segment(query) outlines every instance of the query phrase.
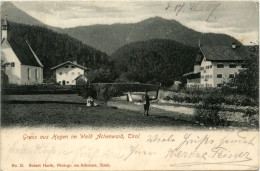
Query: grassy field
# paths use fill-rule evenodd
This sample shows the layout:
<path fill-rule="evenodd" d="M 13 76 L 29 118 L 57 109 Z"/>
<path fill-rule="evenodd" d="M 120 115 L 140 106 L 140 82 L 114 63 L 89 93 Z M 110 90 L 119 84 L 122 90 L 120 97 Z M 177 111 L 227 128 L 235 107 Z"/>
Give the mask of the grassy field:
<path fill-rule="evenodd" d="M 141 128 L 146 127 L 171 127 L 175 129 L 209 129 L 195 122 L 193 116 L 173 111 L 167 111 L 153 107 L 153 103 L 150 108 L 150 116 L 143 116 L 143 106 L 127 102 L 116 102 L 111 101 L 106 103 L 97 103 L 100 105 L 96 107 L 86 107 L 86 100 L 75 94 L 57 94 L 55 95 L 46 94 L 42 95 L 2 95 L 1 114 L 1 123 L 3 127 L 22 126 L 27 126 L 31 127 L 38 126 L 71 127 L 114 127 L 112 128 L 121 127 Z M 228 127 L 245 127 L 249 128 L 251 126 L 243 122 L 232 121 L 225 127 L 218 127 L 218 129 L 225 129 Z M 253 125 L 252 128 L 256 128 Z"/>
<path fill-rule="evenodd" d="M 75 95 L 11 95 L 7 96 L 3 96 L 2 110 L 2 126 L 45 126 L 68 127 L 139 127 L 183 127 L 188 128 L 201 127 L 197 124 L 177 118 L 162 115 L 154 115 L 151 112 L 151 116 L 143 116 L 142 112 L 119 109 L 106 106 L 104 103 L 97 107 L 85 107 L 85 102 L 86 100 L 79 96 Z"/>

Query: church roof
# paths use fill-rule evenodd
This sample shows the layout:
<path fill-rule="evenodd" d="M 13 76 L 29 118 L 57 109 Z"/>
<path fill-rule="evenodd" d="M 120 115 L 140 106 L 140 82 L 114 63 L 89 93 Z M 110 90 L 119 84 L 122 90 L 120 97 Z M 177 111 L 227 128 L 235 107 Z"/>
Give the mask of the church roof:
<path fill-rule="evenodd" d="M 27 41 L 20 41 L 18 44 L 18 41 L 13 41 L 11 38 L 10 41 L 9 41 L 4 38 L 1 43 L 1 47 L 2 49 L 7 48 L 12 48 L 12 49 L 18 58 L 22 65 L 26 65 L 39 67 L 43 67 L 42 63 L 40 61 L 36 55 Z"/>
<path fill-rule="evenodd" d="M 18 39 L 14 37 L 10 37 L 12 38 L 4 38 L 1 40 L 1 48 L 3 49 L 8 48 L 12 48 L 12 49 L 23 66 L 24 65 L 35 66 L 39 67 L 43 67 L 42 63 L 40 61 L 35 53 L 28 42 L 22 39 Z M 1 25 L 8 25 L 7 15 L 1 21 Z M 3 51 L 2 53 L 4 53 Z"/>

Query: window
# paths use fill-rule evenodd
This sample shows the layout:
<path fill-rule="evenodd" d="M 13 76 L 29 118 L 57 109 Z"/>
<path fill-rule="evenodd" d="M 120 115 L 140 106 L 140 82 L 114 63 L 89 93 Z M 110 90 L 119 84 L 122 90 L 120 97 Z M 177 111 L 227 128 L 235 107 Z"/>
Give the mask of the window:
<path fill-rule="evenodd" d="M 61 84 L 61 81 L 59 81 L 59 84 Z"/>
<path fill-rule="evenodd" d="M 217 84 L 217 87 L 222 87 L 222 84 Z"/>
<path fill-rule="evenodd" d="M 241 64 L 241 68 L 247 68 L 247 65 L 245 64 Z"/>
<path fill-rule="evenodd" d="M 203 79 L 204 79 L 204 75 L 200 77 L 202 78 Z"/>
<path fill-rule="evenodd" d="M 210 78 L 209 77 L 209 75 L 206 75 L 206 79 Z"/>
<path fill-rule="evenodd" d="M 217 78 L 222 78 L 222 74 L 217 74 Z"/>
<path fill-rule="evenodd" d="M 201 67 L 201 70 L 204 70 L 204 67 Z"/>
<path fill-rule="evenodd" d="M 229 74 L 229 78 L 234 78 L 236 76 L 233 74 Z"/>
<path fill-rule="evenodd" d="M 74 75 L 74 72 L 72 72 L 71 75 Z"/>
<path fill-rule="evenodd" d="M 212 68 L 212 65 L 210 65 L 210 68 Z"/>
<path fill-rule="evenodd" d="M 229 64 L 229 68 L 236 68 L 236 64 Z"/>
<path fill-rule="evenodd" d="M 15 67 L 15 63 L 13 62 L 11 62 L 11 67 Z"/>
<path fill-rule="evenodd" d="M 217 64 L 217 68 L 224 68 L 224 64 Z"/>
<path fill-rule="evenodd" d="M 65 68 L 69 68 L 69 66 L 65 66 Z"/>
<path fill-rule="evenodd" d="M 212 78 L 212 75 L 210 75 L 210 78 Z"/>
<path fill-rule="evenodd" d="M 29 80 L 31 77 L 31 72 L 30 68 L 27 69 L 27 74 Z"/>
<path fill-rule="evenodd" d="M 79 73 L 78 71 L 78 75 L 81 75 L 80 71 Z"/>
<path fill-rule="evenodd" d="M 69 81 L 67 81 L 67 84 L 69 84 Z"/>
<path fill-rule="evenodd" d="M 39 70 L 35 69 L 35 79 L 38 80 L 38 71 Z"/>
<path fill-rule="evenodd" d="M 71 66 L 71 68 L 75 68 L 75 66 Z"/>
<path fill-rule="evenodd" d="M 58 73 L 61 75 L 62 75 L 62 72 Z"/>

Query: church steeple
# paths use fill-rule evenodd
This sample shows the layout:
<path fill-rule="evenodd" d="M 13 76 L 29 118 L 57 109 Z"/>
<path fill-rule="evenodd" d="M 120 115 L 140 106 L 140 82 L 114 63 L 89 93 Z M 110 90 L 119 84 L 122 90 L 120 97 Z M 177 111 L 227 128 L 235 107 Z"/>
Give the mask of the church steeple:
<path fill-rule="evenodd" d="M 6 39 L 7 39 L 7 33 L 8 25 L 7 16 L 6 16 L 2 19 L 1 24 L 1 40 Z"/>

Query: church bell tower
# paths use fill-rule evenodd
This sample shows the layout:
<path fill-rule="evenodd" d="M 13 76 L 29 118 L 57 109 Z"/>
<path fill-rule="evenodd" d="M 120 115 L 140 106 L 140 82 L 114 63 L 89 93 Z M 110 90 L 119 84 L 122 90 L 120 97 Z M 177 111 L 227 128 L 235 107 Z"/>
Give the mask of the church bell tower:
<path fill-rule="evenodd" d="M 1 40 L 6 39 L 7 39 L 7 31 L 8 27 L 7 16 L 5 16 L 3 20 L 2 18 L 1 25 Z"/>

